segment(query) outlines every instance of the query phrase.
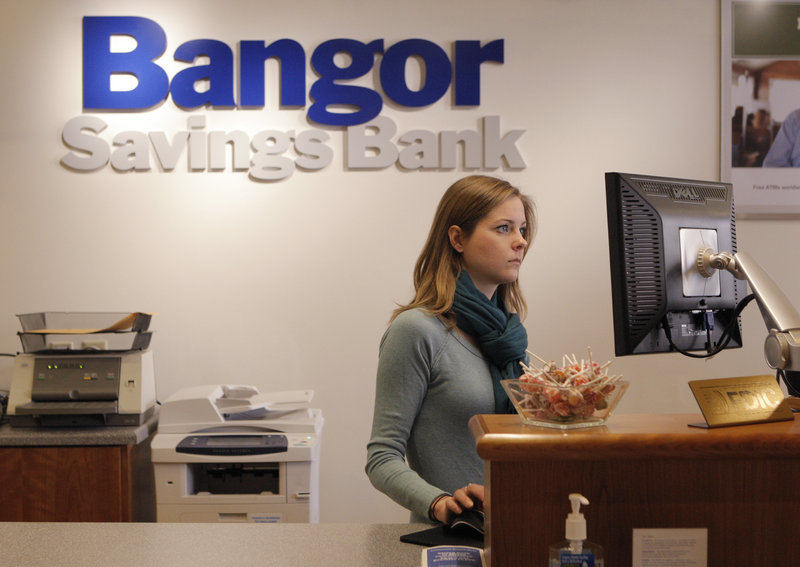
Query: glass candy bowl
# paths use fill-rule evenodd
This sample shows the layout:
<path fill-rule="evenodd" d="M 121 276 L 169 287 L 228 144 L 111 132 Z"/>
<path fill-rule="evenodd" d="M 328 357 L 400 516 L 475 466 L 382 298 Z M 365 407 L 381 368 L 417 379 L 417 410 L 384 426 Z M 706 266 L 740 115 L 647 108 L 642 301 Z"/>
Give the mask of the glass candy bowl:
<path fill-rule="evenodd" d="M 590 381 L 584 384 L 560 385 L 538 378 L 523 373 L 520 379 L 503 379 L 501 383 L 519 414 L 527 424 L 560 429 L 570 429 L 604 425 L 629 385 L 622 379 Z"/>

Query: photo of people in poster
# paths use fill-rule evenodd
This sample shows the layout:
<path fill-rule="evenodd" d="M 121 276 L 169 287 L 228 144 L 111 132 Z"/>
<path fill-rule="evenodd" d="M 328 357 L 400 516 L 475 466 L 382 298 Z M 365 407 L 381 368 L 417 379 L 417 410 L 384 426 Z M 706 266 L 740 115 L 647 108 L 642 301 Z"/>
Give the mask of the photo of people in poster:
<path fill-rule="evenodd" d="M 739 1 L 723 0 L 722 27 L 722 180 L 734 183 L 738 214 L 773 217 L 800 215 L 800 168 L 800 153 L 800 2 Z"/>

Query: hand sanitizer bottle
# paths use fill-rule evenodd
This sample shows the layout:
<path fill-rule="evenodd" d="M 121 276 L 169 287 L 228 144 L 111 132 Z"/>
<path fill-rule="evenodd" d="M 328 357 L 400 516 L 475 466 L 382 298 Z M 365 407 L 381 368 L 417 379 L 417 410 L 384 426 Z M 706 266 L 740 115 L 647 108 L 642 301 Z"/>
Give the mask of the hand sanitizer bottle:
<path fill-rule="evenodd" d="M 604 567 L 604 559 L 602 547 L 586 540 L 586 521 L 583 514 L 579 512 L 581 504 L 588 505 L 590 501 L 581 494 L 573 493 L 569 495 L 572 511 L 566 518 L 566 540 L 549 546 L 549 567 Z"/>

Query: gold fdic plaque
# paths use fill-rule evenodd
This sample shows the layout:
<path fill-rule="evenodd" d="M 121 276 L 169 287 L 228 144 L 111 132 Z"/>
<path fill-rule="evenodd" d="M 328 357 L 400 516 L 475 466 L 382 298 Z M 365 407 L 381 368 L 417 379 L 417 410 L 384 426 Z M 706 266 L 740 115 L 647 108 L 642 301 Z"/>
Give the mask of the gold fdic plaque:
<path fill-rule="evenodd" d="M 792 420 L 794 415 L 774 375 L 756 376 L 690 381 L 689 385 L 699 405 L 707 424 L 690 424 L 702 427 L 717 427 L 775 421 Z"/>

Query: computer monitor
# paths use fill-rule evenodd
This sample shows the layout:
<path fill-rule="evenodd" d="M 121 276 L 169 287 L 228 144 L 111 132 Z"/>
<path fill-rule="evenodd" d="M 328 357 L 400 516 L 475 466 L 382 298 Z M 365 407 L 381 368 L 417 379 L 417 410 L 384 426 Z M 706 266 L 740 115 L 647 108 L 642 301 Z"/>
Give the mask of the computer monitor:
<path fill-rule="evenodd" d="M 726 251 L 735 253 L 737 249 L 732 185 L 726 183 L 611 172 L 605 176 L 611 274 L 615 351 L 617 356 L 676 351 L 704 351 L 710 353 L 722 348 L 741 347 L 742 343 L 737 307 L 746 294 L 746 283 L 726 271 L 715 271 L 711 277 L 702 277 L 697 268 L 696 259 L 700 247 L 711 247 L 715 252 Z"/>

